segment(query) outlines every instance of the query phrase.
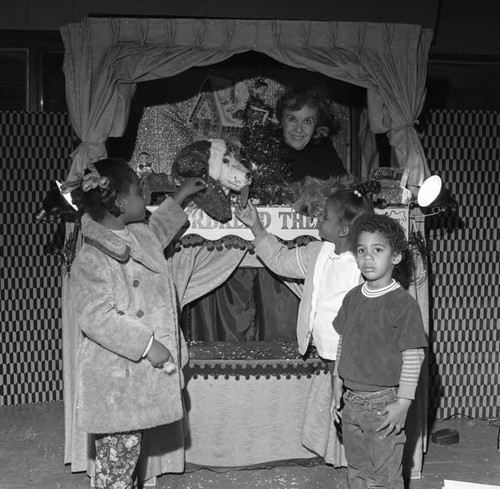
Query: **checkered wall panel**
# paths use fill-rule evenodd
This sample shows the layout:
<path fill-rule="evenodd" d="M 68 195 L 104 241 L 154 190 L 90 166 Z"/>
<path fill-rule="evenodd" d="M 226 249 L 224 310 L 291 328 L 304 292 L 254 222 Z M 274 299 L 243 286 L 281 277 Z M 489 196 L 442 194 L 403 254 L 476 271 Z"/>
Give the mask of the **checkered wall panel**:
<path fill-rule="evenodd" d="M 431 171 L 439 175 L 459 203 L 459 220 L 441 219 L 436 228 L 430 230 L 429 238 L 432 251 L 433 283 L 431 293 L 434 300 L 432 310 L 433 350 L 431 358 L 431 407 L 439 419 L 454 416 L 467 416 L 475 418 L 500 418 L 500 314 L 499 299 L 500 253 L 497 246 L 500 241 L 500 113 L 488 111 L 437 111 L 432 113 L 423 141 Z"/>
<path fill-rule="evenodd" d="M 49 401 L 62 399 L 61 313 L 59 264 L 57 258 L 49 252 L 50 244 L 60 230 L 57 223 L 36 222 L 35 215 L 41 208 L 41 202 L 55 179 L 63 179 L 69 166 L 69 155 L 75 143 L 67 115 L 12 112 L 0 112 L 0 185 L 2 202 L 0 216 L 1 235 L 0 240 L 0 406 Z"/>

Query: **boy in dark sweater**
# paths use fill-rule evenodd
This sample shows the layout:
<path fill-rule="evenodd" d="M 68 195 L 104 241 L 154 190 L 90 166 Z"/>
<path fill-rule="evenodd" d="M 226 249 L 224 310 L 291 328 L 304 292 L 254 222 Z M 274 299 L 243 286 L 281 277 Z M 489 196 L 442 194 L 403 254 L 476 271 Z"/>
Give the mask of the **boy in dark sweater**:
<path fill-rule="evenodd" d="M 373 487 L 403 489 L 402 462 L 403 450 L 406 439 L 404 427 L 409 406 L 414 398 L 427 341 L 420 309 L 417 302 L 392 278 L 394 270 L 402 261 L 408 246 L 404 231 L 397 221 L 385 215 L 363 216 L 355 223 L 352 238 L 357 263 L 366 282 L 348 292 L 333 325 L 340 336 L 334 381 L 334 399 L 332 407 L 332 415 L 337 423 L 342 419 L 343 437 L 348 468 L 348 485 L 350 489 L 362 489 Z"/>

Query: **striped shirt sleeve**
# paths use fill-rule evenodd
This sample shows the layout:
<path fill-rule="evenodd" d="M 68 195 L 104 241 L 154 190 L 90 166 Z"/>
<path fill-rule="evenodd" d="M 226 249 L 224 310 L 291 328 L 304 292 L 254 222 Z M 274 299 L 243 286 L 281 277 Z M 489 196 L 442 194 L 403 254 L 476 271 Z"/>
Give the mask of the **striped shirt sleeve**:
<path fill-rule="evenodd" d="M 339 338 L 337 350 L 336 358 L 333 375 L 338 376 L 338 369 L 339 361 L 341 353 L 342 340 L 342 336 L 340 334 Z"/>
<path fill-rule="evenodd" d="M 419 348 L 415 349 L 409 349 L 402 352 L 403 359 L 398 392 L 398 397 L 409 399 L 414 399 L 416 390 L 418 383 L 421 368 L 424 358 L 424 352 L 423 348 Z"/>

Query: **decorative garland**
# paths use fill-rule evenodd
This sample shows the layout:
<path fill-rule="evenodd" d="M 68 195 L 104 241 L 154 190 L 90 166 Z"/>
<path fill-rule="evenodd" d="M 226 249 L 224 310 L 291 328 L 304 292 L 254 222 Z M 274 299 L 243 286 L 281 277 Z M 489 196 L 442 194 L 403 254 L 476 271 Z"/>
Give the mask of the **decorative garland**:
<path fill-rule="evenodd" d="M 238 380 L 242 377 L 260 379 L 258 378 L 269 379 L 273 377 L 280 379 L 283 375 L 284 379 L 299 378 L 304 375 L 309 378 L 313 375 L 318 375 L 326 371 L 327 367 L 317 353 L 316 348 L 311 348 L 307 355 L 303 357 L 298 353 L 295 342 L 280 341 L 266 342 L 238 342 L 234 343 L 222 342 L 194 342 L 189 342 L 190 361 L 186 369 L 186 374 L 194 378 L 202 377 L 206 379 L 210 376 L 215 378 L 222 377 L 226 379 L 234 377 Z"/>
<path fill-rule="evenodd" d="M 195 247 L 200 246 L 205 246 L 210 251 L 222 251 L 223 248 L 230 249 L 235 249 L 248 250 L 249 254 L 255 254 L 253 243 L 235 235 L 227 235 L 217 240 L 209 240 L 196 234 L 187 234 L 180 238 L 175 245 L 175 251 L 179 251 L 183 248 Z M 291 240 L 284 240 L 278 237 L 277 238 L 281 243 L 286 245 L 290 249 L 300 246 L 304 246 L 317 239 L 312 236 L 307 235 L 303 235 Z"/>
<path fill-rule="evenodd" d="M 314 375 L 319 375 L 327 371 L 326 365 L 320 360 L 308 360 L 301 363 L 297 362 L 291 362 L 285 359 L 262 363 L 250 360 L 243 362 L 239 362 L 228 360 L 210 361 L 201 361 L 192 359 L 185 369 L 185 375 L 193 379 L 202 378 L 206 379 L 211 378 L 217 379 L 220 377 L 226 380 L 233 376 L 237 381 L 242 378 L 249 380 L 250 378 L 258 380 L 270 379 L 272 377 L 278 379 L 282 378 L 289 380 L 293 378 L 299 379 L 304 376 L 309 379 Z"/>

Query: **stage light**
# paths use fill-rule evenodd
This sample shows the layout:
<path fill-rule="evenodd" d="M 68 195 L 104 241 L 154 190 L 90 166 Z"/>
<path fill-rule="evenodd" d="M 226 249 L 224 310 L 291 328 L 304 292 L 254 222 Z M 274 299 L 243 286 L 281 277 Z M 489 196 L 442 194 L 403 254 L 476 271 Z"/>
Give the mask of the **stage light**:
<path fill-rule="evenodd" d="M 55 181 L 55 185 L 50 189 L 43 201 L 41 210 L 36 215 L 36 220 L 41 221 L 51 217 L 76 216 L 78 211 L 76 206 L 72 202 L 70 194 L 61 194 L 61 182 Z"/>
<path fill-rule="evenodd" d="M 418 192 L 416 204 L 417 204 L 425 215 L 432 215 L 449 210 L 456 210 L 458 205 L 456 201 L 452 196 L 448 189 L 444 187 L 442 180 L 438 175 L 433 175 L 424 181 Z"/>

